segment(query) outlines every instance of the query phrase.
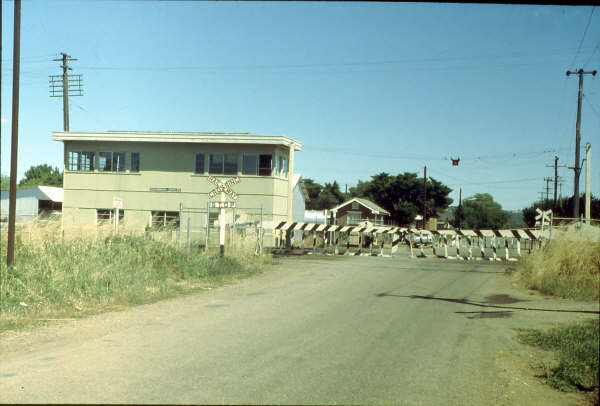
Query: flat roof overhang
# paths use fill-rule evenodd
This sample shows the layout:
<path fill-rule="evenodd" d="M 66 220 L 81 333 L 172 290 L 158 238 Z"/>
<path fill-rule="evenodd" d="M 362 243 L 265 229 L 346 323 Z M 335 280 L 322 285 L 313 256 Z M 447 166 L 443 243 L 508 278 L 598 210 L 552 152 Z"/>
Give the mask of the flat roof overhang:
<path fill-rule="evenodd" d="M 52 140 L 59 141 L 125 142 L 174 143 L 193 143 L 216 144 L 241 144 L 264 145 L 281 145 L 287 147 L 294 146 L 294 151 L 302 151 L 302 145 L 300 142 L 285 136 L 279 135 L 257 135 L 246 133 L 223 133 L 201 132 L 170 132 L 148 131 L 108 131 L 106 132 L 52 132 Z"/>

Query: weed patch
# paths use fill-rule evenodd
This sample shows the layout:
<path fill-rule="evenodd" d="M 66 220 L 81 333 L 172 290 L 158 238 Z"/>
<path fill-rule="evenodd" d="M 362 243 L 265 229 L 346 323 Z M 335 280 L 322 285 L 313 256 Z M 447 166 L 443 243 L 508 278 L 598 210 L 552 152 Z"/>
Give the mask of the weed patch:
<path fill-rule="evenodd" d="M 600 242 L 583 238 L 575 229 L 565 233 L 560 233 L 557 237 L 540 249 L 525 257 L 512 272 L 513 279 L 528 288 L 537 290 L 543 293 L 565 298 L 580 300 L 598 300 L 600 296 Z"/>
<path fill-rule="evenodd" d="M 547 331 L 533 330 L 522 330 L 518 337 L 521 342 L 553 352 L 558 362 L 541 366 L 544 370 L 543 377 L 551 386 L 562 391 L 582 390 L 590 393 L 597 402 L 598 397 L 600 369 L 599 364 L 600 323 L 597 319 L 585 322 L 553 328 Z"/>
<path fill-rule="evenodd" d="M 151 302 L 181 294 L 217 286 L 261 272 L 272 261 L 267 257 L 242 256 L 238 257 L 210 257 L 199 251 L 189 251 L 145 237 L 124 235 L 93 239 L 77 239 L 65 243 L 47 238 L 35 243 L 24 243 L 18 238 L 15 247 L 15 265 L 8 270 L 6 266 L 6 239 L 1 240 L 0 289 L 0 331 L 20 328 L 48 319 L 77 317 Z"/>

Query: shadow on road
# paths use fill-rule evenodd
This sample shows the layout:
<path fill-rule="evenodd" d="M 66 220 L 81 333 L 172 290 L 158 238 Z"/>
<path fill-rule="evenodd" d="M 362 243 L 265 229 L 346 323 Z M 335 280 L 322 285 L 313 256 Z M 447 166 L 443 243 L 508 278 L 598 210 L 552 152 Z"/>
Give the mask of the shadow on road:
<path fill-rule="evenodd" d="M 411 295 L 397 295 L 383 292 L 374 295 L 378 297 L 393 297 L 415 299 L 430 300 L 448 302 L 452 303 L 463 304 L 480 307 L 521 310 L 534 311 L 550 312 L 573 313 L 600 314 L 600 311 L 588 310 L 575 310 L 553 309 L 547 309 L 526 307 L 514 306 L 508 306 L 493 304 L 475 302 L 465 299 L 443 298 L 431 296 Z"/>

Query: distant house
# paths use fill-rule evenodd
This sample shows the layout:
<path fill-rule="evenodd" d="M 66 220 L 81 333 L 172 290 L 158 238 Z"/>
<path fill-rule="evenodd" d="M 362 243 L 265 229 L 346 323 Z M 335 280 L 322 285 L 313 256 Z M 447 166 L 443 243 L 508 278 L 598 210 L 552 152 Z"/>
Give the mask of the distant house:
<path fill-rule="evenodd" d="M 292 217 L 292 221 L 297 222 L 304 222 L 305 214 L 306 210 L 305 209 L 306 205 L 307 195 L 302 183 L 300 174 L 293 174 L 293 188 Z"/>
<path fill-rule="evenodd" d="M 37 186 L 33 187 L 18 189 L 16 193 L 16 213 L 15 222 L 30 220 L 47 213 L 58 212 L 62 211 L 63 193 L 63 189 L 59 187 L 45 186 Z M 1 191 L 0 202 L 0 218 L 2 222 L 7 221 L 9 209 L 9 190 Z"/>
<path fill-rule="evenodd" d="M 375 203 L 363 198 L 354 198 L 341 204 L 340 205 L 329 210 L 336 224 L 341 225 L 355 225 L 367 221 L 376 225 L 390 224 L 390 213 L 386 210 Z"/>
<path fill-rule="evenodd" d="M 326 223 L 327 215 L 326 210 L 305 210 L 305 214 L 304 219 L 303 221 L 309 223 L 324 224 Z"/>

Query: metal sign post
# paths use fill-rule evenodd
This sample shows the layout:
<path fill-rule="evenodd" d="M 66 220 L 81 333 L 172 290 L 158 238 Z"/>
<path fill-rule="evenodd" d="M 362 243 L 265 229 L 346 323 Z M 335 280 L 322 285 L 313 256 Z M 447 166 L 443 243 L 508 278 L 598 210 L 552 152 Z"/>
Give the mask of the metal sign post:
<path fill-rule="evenodd" d="M 221 198 L 219 202 L 210 202 L 209 207 L 220 208 L 219 223 L 220 233 L 219 237 L 220 249 L 220 257 L 224 256 L 225 232 L 225 208 L 235 208 L 235 202 L 239 196 L 230 187 L 241 182 L 240 181 L 239 177 L 229 179 L 225 181 L 221 181 L 213 176 L 209 176 L 208 181 L 214 184 L 217 187 L 208 193 L 209 200 L 215 197 L 220 193 Z M 227 194 L 233 201 L 226 201 L 225 198 Z"/>
<path fill-rule="evenodd" d="M 114 225 L 115 234 L 119 233 L 118 232 L 119 212 L 119 210 L 123 208 L 123 201 L 121 198 L 117 197 L 113 197 L 114 217 L 115 218 Z"/>

